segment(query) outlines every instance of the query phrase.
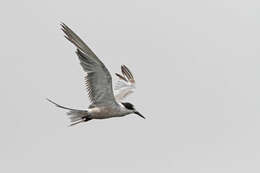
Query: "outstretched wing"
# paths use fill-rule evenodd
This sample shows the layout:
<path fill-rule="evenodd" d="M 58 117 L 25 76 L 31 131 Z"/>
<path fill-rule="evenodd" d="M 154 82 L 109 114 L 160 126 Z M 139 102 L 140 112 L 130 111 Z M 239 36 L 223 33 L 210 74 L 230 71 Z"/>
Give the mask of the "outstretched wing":
<path fill-rule="evenodd" d="M 77 50 L 76 53 L 80 61 L 80 63 L 83 69 L 87 74 L 85 78 L 86 85 L 88 92 L 89 97 L 92 103 L 92 105 L 103 105 L 114 104 L 116 103 L 115 98 L 113 92 L 112 84 L 112 80 L 111 76 L 109 72 L 105 66 L 88 46 L 71 30 L 68 26 L 63 23 L 62 22 L 61 26 L 66 38 L 72 43 L 76 46 Z"/>
<path fill-rule="evenodd" d="M 122 65 L 121 68 L 122 75 L 117 73 L 115 74 L 117 75 L 119 79 L 116 84 L 115 89 L 115 90 L 119 92 L 115 95 L 117 101 L 121 101 L 129 95 L 134 92 L 135 86 L 135 81 L 133 76 L 130 70 L 124 65 Z"/>

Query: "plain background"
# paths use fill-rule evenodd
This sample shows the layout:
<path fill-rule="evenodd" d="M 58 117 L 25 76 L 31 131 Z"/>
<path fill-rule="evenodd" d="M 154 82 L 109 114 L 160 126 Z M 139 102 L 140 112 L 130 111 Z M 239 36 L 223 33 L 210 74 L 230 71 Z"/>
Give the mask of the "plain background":
<path fill-rule="evenodd" d="M 105 1 L 97 0 L 65 1 L 3 0 L 0 9 L 1 33 L 0 42 L 1 50 L 0 75 L 1 79 L 0 90 L 1 115 L 0 128 L 0 171 L 5 173 L 18 172 L 34 173 L 59 172 L 65 173 L 132 172 L 225 173 L 260 172 L 259 106 L 260 98 L 259 60 L 260 36 L 260 1 L 248 0 L 195 0 L 159 1 L 143 0 L 130 1 L 115 0 Z M 147 119 L 144 120 L 135 115 L 100 121 L 96 120 L 71 128 L 67 126 L 69 122 L 64 111 L 53 106 L 44 99 L 48 97 L 63 105 L 75 108 L 88 108 L 89 102 L 83 80 L 84 74 L 76 58 L 74 46 L 64 38 L 59 26 L 59 22 L 64 22 L 80 35 L 106 65 L 115 80 L 114 72 L 119 72 L 121 64 L 126 64 L 134 72 L 137 83 L 137 91 L 128 98 Z"/>

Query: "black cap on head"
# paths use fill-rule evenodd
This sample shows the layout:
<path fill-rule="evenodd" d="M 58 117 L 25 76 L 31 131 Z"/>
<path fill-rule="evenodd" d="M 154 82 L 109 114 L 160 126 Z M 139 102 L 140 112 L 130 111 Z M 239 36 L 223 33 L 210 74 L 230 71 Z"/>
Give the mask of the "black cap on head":
<path fill-rule="evenodd" d="M 124 107 L 130 110 L 134 110 L 134 107 L 131 103 L 127 102 L 123 102 L 121 103 L 125 106 Z"/>

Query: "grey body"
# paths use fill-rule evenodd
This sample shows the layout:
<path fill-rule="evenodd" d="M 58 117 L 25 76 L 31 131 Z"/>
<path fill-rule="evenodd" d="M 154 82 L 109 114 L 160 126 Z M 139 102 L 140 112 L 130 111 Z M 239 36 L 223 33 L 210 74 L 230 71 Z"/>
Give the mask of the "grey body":
<path fill-rule="evenodd" d="M 86 73 L 85 80 L 86 85 L 91 104 L 87 110 L 82 110 L 74 109 L 62 106 L 48 99 L 47 100 L 52 103 L 58 107 L 69 110 L 68 114 L 70 118 L 72 125 L 88 121 L 92 119 L 104 119 L 114 117 L 121 117 L 133 113 L 137 114 L 143 118 L 144 118 L 140 113 L 135 110 L 132 104 L 128 103 L 123 103 L 122 100 L 128 95 L 133 92 L 132 89 L 135 88 L 135 81 L 132 74 L 129 69 L 125 65 L 121 66 L 122 75 L 116 74 L 120 80 L 117 87 L 121 91 L 115 97 L 112 86 L 112 78 L 110 73 L 105 66 L 88 46 L 66 25 L 63 22 L 61 25 L 66 38 L 77 47 L 76 53 L 80 61 L 80 64 Z"/>
<path fill-rule="evenodd" d="M 133 113 L 133 111 L 129 110 L 122 106 L 102 106 L 98 107 L 91 108 L 88 110 L 90 117 L 90 118 L 95 119 L 104 119 L 114 117 L 121 117 L 126 115 L 129 114 Z"/>

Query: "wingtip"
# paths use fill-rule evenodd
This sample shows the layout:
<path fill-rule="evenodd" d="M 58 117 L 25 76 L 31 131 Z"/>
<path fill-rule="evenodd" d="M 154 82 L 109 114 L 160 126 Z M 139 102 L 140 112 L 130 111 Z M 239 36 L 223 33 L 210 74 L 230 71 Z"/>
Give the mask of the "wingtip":
<path fill-rule="evenodd" d="M 60 26 L 63 28 L 68 26 L 64 23 L 65 22 L 60 21 Z"/>
<path fill-rule="evenodd" d="M 127 82 L 127 79 L 123 76 L 117 73 L 115 73 L 115 75 L 126 82 Z"/>
<path fill-rule="evenodd" d="M 133 83 L 135 82 L 134 79 L 133 75 L 127 66 L 123 65 L 121 65 L 121 70 L 123 75 L 127 77 L 128 80 Z"/>
<path fill-rule="evenodd" d="M 125 65 L 123 65 L 125 64 L 121 65 L 121 71 L 123 71 Z"/>
<path fill-rule="evenodd" d="M 62 22 L 61 21 L 60 26 L 62 28 L 59 28 L 63 31 L 64 35 L 65 38 L 70 41 L 68 34 L 67 28 L 68 28 L 66 24 Z"/>
<path fill-rule="evenodd" d="M 64 36 L 69 36 L 69 33 L 71 29 L 64 23 L 62 22 L 60 23 L 61 29 L 64 33 L 66 35 Z"/>
<path fill-rule="evenodd" d="M 67 26 L 65 23 L 61 22 L 60 21 L 60 26 L 61 28 L 60 29 L 65 33 Z"/>

